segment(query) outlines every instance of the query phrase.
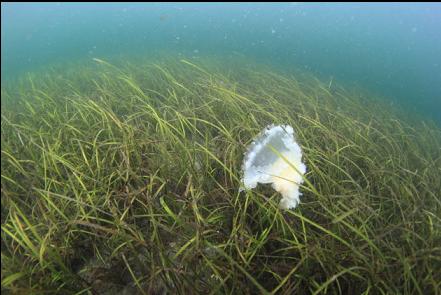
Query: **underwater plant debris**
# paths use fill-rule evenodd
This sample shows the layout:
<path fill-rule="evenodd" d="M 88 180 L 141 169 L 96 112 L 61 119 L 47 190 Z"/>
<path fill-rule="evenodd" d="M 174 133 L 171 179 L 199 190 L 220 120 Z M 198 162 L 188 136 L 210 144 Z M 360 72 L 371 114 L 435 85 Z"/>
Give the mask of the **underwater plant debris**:
<path fill-rule="evenodd" d="M 272 184 L 272 187 L 282 195 L 282 199 L 279 204 L 282 209 L 292 209 L 296 207 L 300 201 L 299 185 L 303 182 L 303 175 L 306 171 L 306 167 L 302 160 L 302 152 L 300 147 L 295 140 L 293 128 L 288 125 L 278 125 L 280 126 L 269 125 L 255 138 L 245 154 L 243 165 L 243 183 L 246 189 L 251 189 L 256 187 L 258 183 L 267 184 Z"/>

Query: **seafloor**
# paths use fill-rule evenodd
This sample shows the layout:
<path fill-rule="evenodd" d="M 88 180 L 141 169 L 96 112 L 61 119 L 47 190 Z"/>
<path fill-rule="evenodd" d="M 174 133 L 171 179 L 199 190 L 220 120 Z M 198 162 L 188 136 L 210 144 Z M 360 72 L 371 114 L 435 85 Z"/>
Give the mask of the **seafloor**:
<path fill-rule="evenodd" d="M 441 243 L 441 130 L 436 125 L 405 109 L 399 109 L 365 92 L 341 86 L 338 81 L 321 81 L 310 74 L 299 72 L 286 73 L 248 60 L 226 60 L 206 57 L 196 60 L 167 57 L 132 61 L 100 59 L 56 66 L 24 75 L 21 79 L 2 83 L 1 102 L 1 151 L 2 291 L 17 294 L 195 294 L 264 294 L 268 293 L 287 294 L 333 293 L 344 294 L 440 294 Z M 243 155 L 248 144 L 268 124 L 289 124 L 293 127 L 307 167 L 300 205 L 293 210 L 282 210 L 277 206 L 281 195 L 266 186 L 239 192 Z"/>

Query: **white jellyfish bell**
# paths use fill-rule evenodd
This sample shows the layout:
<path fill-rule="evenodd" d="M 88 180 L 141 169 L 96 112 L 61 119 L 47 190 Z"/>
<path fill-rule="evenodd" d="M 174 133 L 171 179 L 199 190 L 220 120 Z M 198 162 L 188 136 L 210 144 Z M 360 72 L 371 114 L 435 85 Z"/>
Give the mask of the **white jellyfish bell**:
<path fill-rule="evenodd" d="M 303 182 L 303 176 L 306 171 L 306 167 L 302 160 L 302 152 L 300 147 L 295 140 L 293 128 L 288 125 L 280 125 L 278 126 L 270 125 L 263 130 L 254 140 L 245 154 L 243 165 L 243 177 L 242 181 L 246 189 L 251 189 L 256 187 L 258 183 L 267 184 L 271 183 L 273 188 L 282 195 L 282 199 L 279 204 L 282 209 L 294 209 L 300 201 L 299 185 Z"/>

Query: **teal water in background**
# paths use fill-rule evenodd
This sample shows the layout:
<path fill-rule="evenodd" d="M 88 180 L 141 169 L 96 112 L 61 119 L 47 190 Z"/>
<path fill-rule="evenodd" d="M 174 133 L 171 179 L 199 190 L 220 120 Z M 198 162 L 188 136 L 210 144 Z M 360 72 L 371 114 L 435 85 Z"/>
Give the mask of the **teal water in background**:
<path fill-rule="evenodd" d="M 350 84 L 354 84 L 380 96 L 394 104 L 400 104 L 441 125 L 441 3 L 354 3 L 350 4 L 306 3 L 217 3 L 213 4 L 189 3 L 62 3 L 43 3 L 37 4 L 1 3 L 1 67 L 2 81 L 15 78 L 27 72 L 60 62 L 114 56 L 146 55 L 163 51 L 176 52 L 196 59 L 200 56 L 209 55 L 222 56 L 235 55 L 244 56 L 266 64 L 270 64 L 285 71 L 303 69 L 313 73 L 323 79 L 334 79 Z"/>

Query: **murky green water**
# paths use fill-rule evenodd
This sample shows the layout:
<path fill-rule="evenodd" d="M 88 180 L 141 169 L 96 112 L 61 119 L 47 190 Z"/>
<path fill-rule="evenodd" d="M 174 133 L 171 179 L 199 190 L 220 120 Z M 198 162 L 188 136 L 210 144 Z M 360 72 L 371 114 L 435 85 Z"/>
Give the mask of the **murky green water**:
<path fill-rule="evenodd" d="M 205 55 L 226 56 L 242 56 L 264 63 L 279 67 L 285 71 L 300 69 L 312 72 L 324 80 L 337 80 L 343 83 L 356 85 L 395 104 L 402 105 L 441 124 L 441 7 L 440 3 L 422 4 L 309 4 L 304 3 L 188 4 L 144 4 L 140 3 L 124 4 L 30 4 L 2 3 L 1 14 L 1 63 L 2 81 L 17 77 L 27 72 L 65 61 L 89 60 L 95 57 L 108 58 L 116 55 L 129 58 L 133 55 L 150 55 L 154 53 L 168 52 L 195 59 Z"/>

